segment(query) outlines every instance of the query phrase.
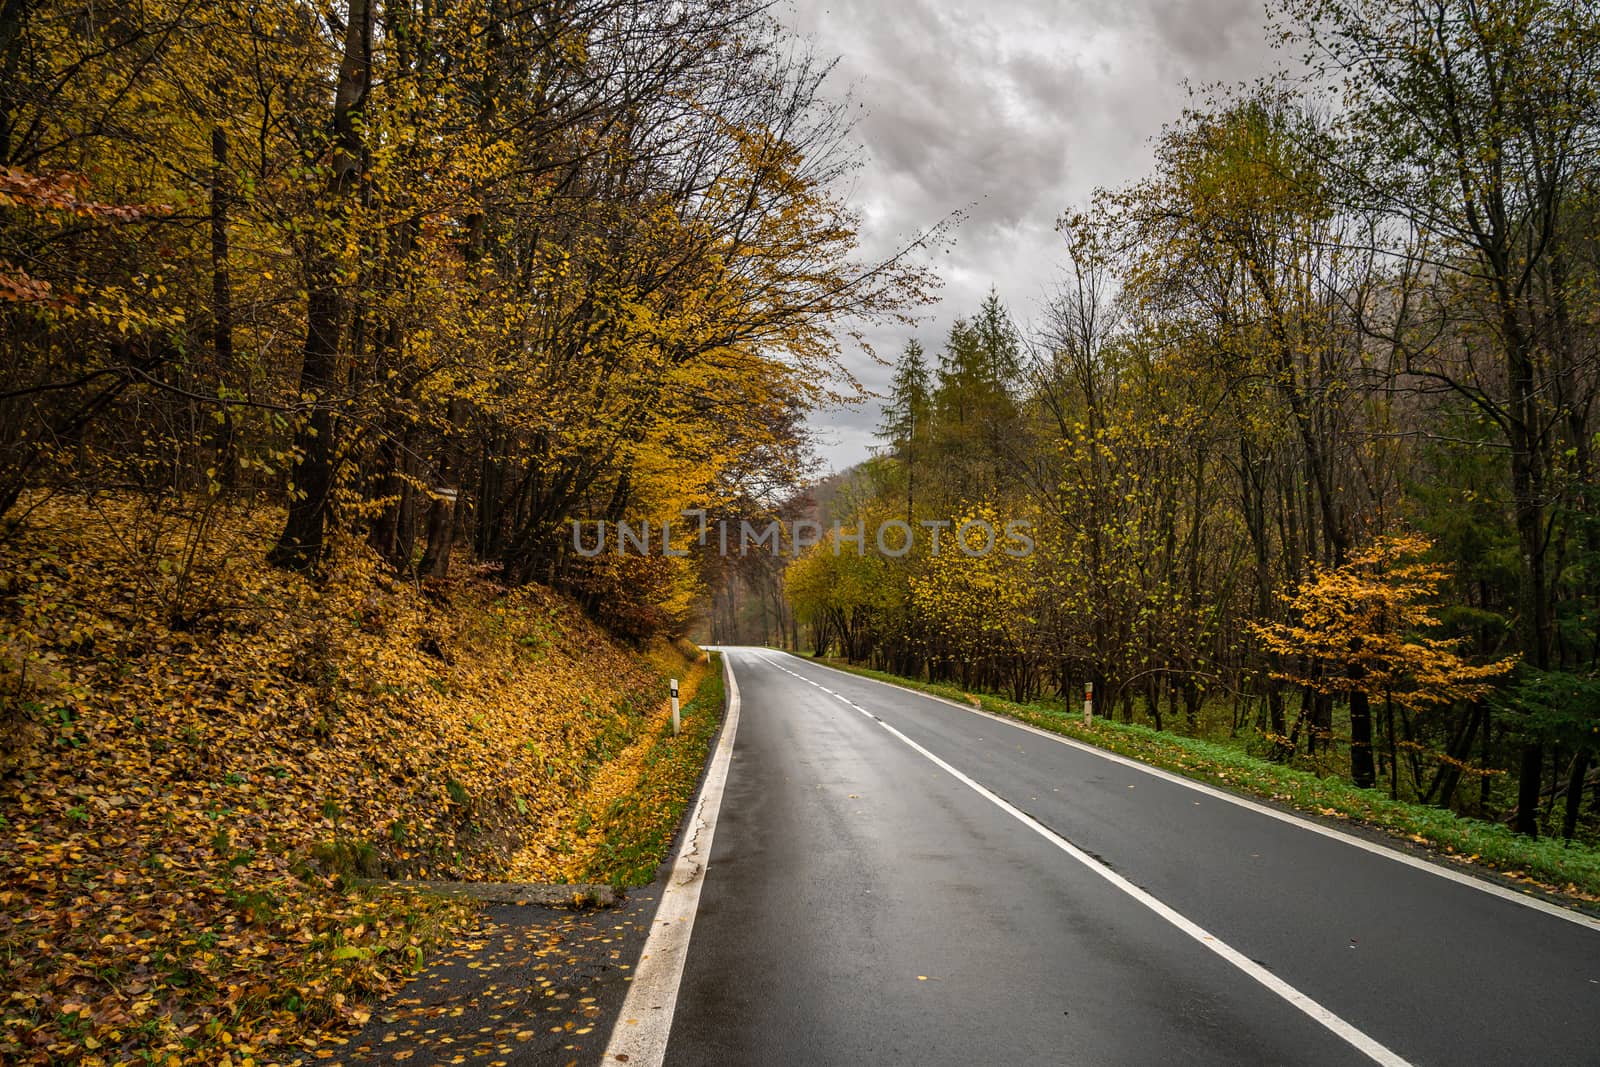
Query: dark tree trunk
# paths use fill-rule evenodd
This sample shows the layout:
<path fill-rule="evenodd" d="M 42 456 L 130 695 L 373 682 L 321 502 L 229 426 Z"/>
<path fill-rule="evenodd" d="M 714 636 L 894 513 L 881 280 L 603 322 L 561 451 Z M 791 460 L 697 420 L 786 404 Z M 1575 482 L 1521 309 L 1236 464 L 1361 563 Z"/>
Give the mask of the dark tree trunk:
<path fill-rule="evenodd" d="M 404 431 L 397 426 L 391 425 L 385 429 L 378 455 L 376 482 L 373 495 L 385 502 L 368 530 L 368 544 L 393 568 L 402 569 L 406 560 L 399 552 L 399 536 L 406 483 L 403 477 L 402 465 L 404 461 Z"/>
<path fill-rule="evenodd" d="M 474 541 L 477 558 L 482 561 L 503 561 L 508 504 L 508 465 L 505 457 L 511 449 L 500 431 L 496 431 L 483 435 Z"/>
<path fill-rule="evenodd" d="M 1353 691 L 1350 696 L 1351 742 L 1351 775 L 1353 783 L 1360 788 L 1371 788 L 1376 782 L 1372 741 L 1372 719 L 1368 697 L 1365 692 Z"/>
<path fill-rule="evenodd" d="M 1543 765 L 1543 746 L 1536 743 L 1522 745 L 1518 785 L 1518 800 L 1513 825 L 1516 832 L 1536 837 L 1538 833 L 1538 814 Z"/>
<path fill-rule="evenodd" d="M 337 383 L 340 301 L 331 276 L 331 264 L 312 265 L 308 279 L 308 330 L 300 382 L 302 402 L 311 405 L 311 414 L 302 420 L 294 438 L 296 460 L 292 467 L 289 488 L 291 499 L 286 525 L 268 559 L 275 565 L 300 570 L 312 568 L 325 555 L 325 533 L 334 473 L 334 418 L 331 395 Z"/>
<path fill-rule="evenodd" d="M 1550 602 L 1546 578 L 1547 546 L 1544 513 L 1544 452 L 1537 430 L 1541 417 L 1534 362 L 1512 296 L 1501 292 L 1501 311 L 1507 355 L 1507 377 L 1511 415 L 1508 421 L 1513 499 L 1522 567 L 1519 586 L 1523 645 L 1528 661 L 1539 670 L 1549 669 L 1550 661 Z M 1518 803 L 1513 828 L 1519 833 L 1537 837 L 1543 754 L 1543 745 L 1537 739 L 1524 744 L 1519 770 Z"/>
<path fill-rule="evenodd" d="M 295 459 L 290 472 L 291 499 L 286 524 L 268 559 L 275 565 L 302 571 L 314 567 L 326 553 L 326 526 L 335 472 L 336 452 L 334 407 L 340 382 L 340 347 L 343 313 L 336 249 L 342 240 L 338 233 L 343 201 L 354 192 L 358 181 L 361 153 L 360 113 L 371 85 L 372 13 L 369 0 L 351 0 L 331 122 L 333 157 L 325 190 L 333 205 L 323 223 L 329 230 L 314 234 L 306 265 L 307 325 L 299 387 L 301 403 L 310 407 L 310 414 L 302 419 L 295 435 Z"/>
<path fill-rule="evenodd" d="M 234 366 L 233 319 L 229 265 L 229 229 L 227 175 L 228 140 L 225 129 L 216 126 L 211 133 L 212 168 L 210 178 L 210 221 L 212 276 L 212 341 L 215 381 L 220 386 L 228 384 Z M 226 488 L 234 488 L 238 479 L 234 459 L 234 429 L 231 412 L 225 403 L 220 409 L 220 422 L 216 423 L 211 434 L 211 448 L 217 481 Z"/>
<path fill-rule="evenodd" d="M 1582 800 L 1584 780 L 1590 760 L 1590 752 L 1586 749 L 1580 749 L 1575 756 L 1569 772 L 1562 829 L 1563 839 L 1571 840 L 1575 833 Z"/>

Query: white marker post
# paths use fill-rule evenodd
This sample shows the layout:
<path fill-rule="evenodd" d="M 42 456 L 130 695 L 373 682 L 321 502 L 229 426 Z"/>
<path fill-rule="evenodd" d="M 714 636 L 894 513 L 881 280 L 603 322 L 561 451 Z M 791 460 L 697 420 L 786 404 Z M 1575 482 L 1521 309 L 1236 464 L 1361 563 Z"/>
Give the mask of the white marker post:
<path fill-rule="evenodd" d="M 1092 726 L 1093 710 L 1093 692 L 1094 684 L 1091 680 L 1085 683 L 1084 694 L 1084 701 L 1083 720 L 1086 727 Z"/>
<path fill-rule="evenodd" d="M 674 737 L 680 733 L 680 710 L 678 680 L 674 677 L 670 682 L 671 709 L 672 715 L 672 726 Z"/>

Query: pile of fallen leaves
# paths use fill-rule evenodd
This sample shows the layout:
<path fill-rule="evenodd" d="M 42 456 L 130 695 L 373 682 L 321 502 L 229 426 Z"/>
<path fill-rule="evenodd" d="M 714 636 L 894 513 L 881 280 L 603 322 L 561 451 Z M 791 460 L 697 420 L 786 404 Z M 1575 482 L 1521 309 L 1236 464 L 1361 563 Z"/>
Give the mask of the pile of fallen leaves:
<path fill-rule="evenodd" d="M 350 875 L 503 878 L 512 859 L 543 855 L 546 869 L 570 868 L 583 835 L 567 828 L 603 768 L 659 728 L 666 671 L 684 658 L 665 646 L 647 657 L 617 646 L 560 597 L 538 588 L 507 590 L 478 576 L 424 587 L 390 577 L 358 546 L 341 547 L 324 581 L 314 584 L 264 565 L 274 514 L 162 509 L 130 499 L 78 499 L 43 502 L 0 548 L 0 1009 L 0 1062 L 291 1063 L 318 1028 L 360 1024 L 369 996 L 392 988 L 419 965 L 423 949 L 464 917 L 460 904 L 358 889 Z"/>
<path fill-rule="evenodd" d="M 657 709 L 635 741 L 600 769 L 582 795 L 574 798 L 571 818 L 565 823 L 547 822 L 545 835 L 530 842 L 511 862 L 511 879 L 526 882 L 642 884 L 652 876 L 628 870 L 629 864 L 616 862 L 610 833 L 616 814 L 629 804 L 644 803 L 654 820 L 671 829 L 702 767 L 708 738 L 720 721 L 720 686 L 715 708 L 695 708 L 695 699 L 708 665 L 694 662 L 687 667 L 679 686 L 684 734 L 672 737 L 670 705 Z M 653 774 L 665 748 L 680 742 L 693 766 L 688 782 L 669 774 Z M 659 859 L 653 849 L 645 865 L 652 870 Z M 633 830 L 644 820 L 633 819 Z"/>

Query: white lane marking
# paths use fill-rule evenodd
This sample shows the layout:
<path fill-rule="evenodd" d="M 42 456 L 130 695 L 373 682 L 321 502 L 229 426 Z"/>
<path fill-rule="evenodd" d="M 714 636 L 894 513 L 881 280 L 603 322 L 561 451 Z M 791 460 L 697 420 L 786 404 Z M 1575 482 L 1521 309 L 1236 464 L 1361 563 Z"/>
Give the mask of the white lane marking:
<path fill-rule="evenodd" d="M 1215 787 L 1060 734 L 935 695 L 876 679 L 841 671 L 826 665 L 802 661 L 815 666 L 947 705 L 1082 751 L 1186 788 L 1363 850 L 1367 852 L 1503 899 L 1522 905 L 1600 933 L 1600 918 L 1562 906 L 1537 896 L 1518 892 L 1507 887 L 1398 850 L 1248 799 Z"/>
<path fill-rule="evenodd" d="M 1388 1067 L 1409 1067 L 1409 1061 L 1167 905 L 1149 894 L 886 722 L 845 698 L 839 697 L 847 705 L 881 726 L 884 730 L 1078 862 L 1273 993 L 1378 1064 Z M 804 680 L 802 676 L 779 665 L 779 669 Z"/>
<path fill-rule="evenodd" d="M 740 710 L 740 699 L 728 651 L 722 650 L 727 703 L 727 711 L 719 742 L 660 900 L 640 958 L 602 1058 L 603 1063 L 625 1062 L 640 1067 L 657 1067 L 664 1059 L 690 940 L 729 767 Z"/>

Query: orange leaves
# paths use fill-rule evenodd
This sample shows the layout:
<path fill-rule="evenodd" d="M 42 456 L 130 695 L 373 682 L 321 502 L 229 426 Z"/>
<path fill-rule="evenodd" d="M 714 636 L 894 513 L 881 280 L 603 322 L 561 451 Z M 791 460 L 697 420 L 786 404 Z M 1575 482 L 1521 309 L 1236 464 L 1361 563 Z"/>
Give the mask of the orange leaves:
<path fill-rule="evenodd" d="M 25 272 L 15 268 L 9 268 L 0 272 L 0 303 L 16 303 L 43 302 L 51 300 L 54 295 L 52 287 L 48 281 L 32 278 Z"/>
<path fill-rule="evenodd" d="M 65 219 L 81 219 L 105 222 L 135 222 L 152 215 L 170 213 L 169 206 L 112 205 L 87 199 L 88 181 L 80 175 L 64 173 L 40 176 L 12 167 L 0 166 L 0 208 L 19 208 L 36 214 Z M 57 307 L 76 305 L 81 298 L 77 292 L 58 293 L 49 281 L 35 277 L 0 258 L 0 304 L 46 304 Z"/>
<path fill-rule="evenodd" d="M 136 221 L 151 215 L 170 213 L 170 206 L 113 205 L 86 199 L 88 183 L 84 177 L 66 172 L 42 176 L 0 165 L 0 207 L 18 207 L 33 211 L 101 221 L 122 222 Z"/>
<path fill-rule="evenodd" d="M 1311 576 L 1293 593 L 1282 596 L 1290 610 L 1292 621 L 1250 625 L 1265 648 L 1289 663 L 1276 676 L 1326 692 L 1362 691 L 1414 708 L 1478 699 L 1515 665 L 1515 656 L 1484 664 L 1470 664 L 1456 653 L 1460 641 L 1428 637 L 1426 631 L 1438 624 L 1430 609 L 1449 574 L 1448 568 L 1420 559 L 1433 545 L 1422 535 L 1401 534 L 1380 538 L 1355 553 L 1345 565 L 1335 568 L 1314 568 Z"/>

